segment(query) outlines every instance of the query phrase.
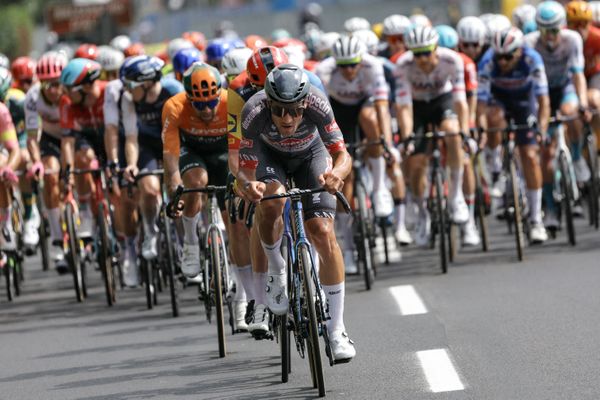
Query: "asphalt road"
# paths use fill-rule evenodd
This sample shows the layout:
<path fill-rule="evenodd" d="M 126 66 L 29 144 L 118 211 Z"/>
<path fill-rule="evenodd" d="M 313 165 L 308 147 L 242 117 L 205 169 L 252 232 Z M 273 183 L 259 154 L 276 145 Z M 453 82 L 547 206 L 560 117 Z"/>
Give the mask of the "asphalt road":
<path fill-rule="evenodd" d="M 491 249 L 486 255 L 477 249 L 462 249 L 447 275 L 440 274 L 437 252 L 412 248 L 403 249 L 402 260 L 380 268 L 375 288 L 367 293 L 359 276 L 347 278 L 346 325 L 359 353 L 350 364 L 324 367 L 328 399 L 597 399 L 600 392 L 600 365 L 598 333 L 600 329 L 600 232 L 592 231 L 582 219 L 577 225 L 578 247 L 568 247 L 564 234 L 542 246 L 526 249 L 526 260 L 519 264 L 504 225 L 492 221 Z M 278 349 L 274 341 L 255 341 L 246 334 L 227 335 L 228 355 L 224 360 L 218 358 L 215 326 L 208 323 L 192 288 L 180 293 L 181 317 L 172 319 L 167 293 L 163 293 L 159 307 L 147 311 L 143 289 L 119 291 L 117 306 L 107 308 L 99 274 L 92 273 L 89 298 L 81 305 L 75 301 L 71 278 L 41 271 L 39 259 L 30 258 L 23 295 L 10 304 L 5 300 L 4 285 L 0 285 L 0 399 L 307 399 L 316 397 L 316 390 L 311 388 L 307 362 L 293 353 L 293 371 L 287 384 L 280 383 Z"/>

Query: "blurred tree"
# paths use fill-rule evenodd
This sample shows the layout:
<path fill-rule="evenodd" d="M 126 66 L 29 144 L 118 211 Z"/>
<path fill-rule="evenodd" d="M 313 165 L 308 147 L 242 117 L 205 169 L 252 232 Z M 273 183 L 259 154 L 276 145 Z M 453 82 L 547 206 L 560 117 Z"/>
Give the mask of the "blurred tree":
<path fill-rule="evenodd" d="M 0 51 L 8 56 L 12 59 L 18 56 L 27 55 L 30 50 L 31 44 L 31 37 L 33 22 L 29 12 L 29 6 L 23 2 L 9 1 L 14 4 L 0 6 Z"/>

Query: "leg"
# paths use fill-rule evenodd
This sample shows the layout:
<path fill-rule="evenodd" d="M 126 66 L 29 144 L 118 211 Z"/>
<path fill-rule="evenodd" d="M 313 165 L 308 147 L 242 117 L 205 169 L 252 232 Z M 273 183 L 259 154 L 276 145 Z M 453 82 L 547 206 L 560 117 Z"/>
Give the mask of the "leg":
<path fill-rule="evenodd" d="M 444 140 L 447 151 L 447 157 L 446 162 L 450 170 L 449 193 L 449 202 L 452 221 L 458 224 L 463 224 L 467 222 L 469 218 L 468 208 L 465 201 L 463 193 L 463 184 L 464 152 L 462 146 L 462 139 L 459 134 L 459 126 L 457 118 L 445 118 L 440 125 L 440 129 L 446 133 Z"/>

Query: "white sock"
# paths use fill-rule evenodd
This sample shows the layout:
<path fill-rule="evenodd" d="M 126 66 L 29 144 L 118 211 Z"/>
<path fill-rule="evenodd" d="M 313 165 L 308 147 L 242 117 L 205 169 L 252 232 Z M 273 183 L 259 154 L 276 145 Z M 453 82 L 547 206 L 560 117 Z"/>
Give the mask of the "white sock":
<path fill-rule="evenodd" d="M 197 227 L 200 213 L 193 217 L 188 217 L 184 215 L 182 219 L 183 220 L 184 234 L 184 243 L 191 244 L 195 245 L 199 243 L 199 240 L 197 231 Z"/>
<path fill-rule="evenodd" d="M 500 173 L 502 170 L 502 147 L 499 145 L 494 148 L 492 152 L 492 172 L 495 173 Z"/>
<path fill-rule="evenodd" d="M 414 199 L 414 203 L 417 205 L 418 211 L 419 216 L 423 216 L 426 212 L 427 214 L 427 200 L 424 198 L 419 198 L 415 197 Z"/>
<path fill-rule="evenodd" d="M 51 240 L 52 242 L 57 241 L 62 241 L 62 230 L 60 218 L 61 218 L 60 213 L 60 207 L 55 207 L 57 208 L 47 209 L 49 223 Z"/>
<path fill-rule="evenodd" d="M 252 279 L 252 269 L 250 264 L 243 266 L 234 268 L 237 279 L 236 280 L 237 284 L 236 289 L 236 301 L 246 301 L 254 299 L 254 289 Z"/>
<path fill-rule="evenodd" d="M 538 224 L 542 222 L 541 217 L 541 209 L 542 189 L 527 189 L 527 199 L 529 203 L 530 215 L 530 221 L 535 224 Z"/>
<path fill-rule="evenodd" d="M 280 237 L 274 244 L 270 245 L 266 244 L 261 239 L 261 244 L 267 257 L 268 261 L 268 268 L 269 274 L 284 274 L 286 265 L 285 261 L 281 254 L 281 248 L 282 237 Z"/>
<path fill-rule="evenodd" d="M 345 331 L 345 327 L 343 318 L 344 310 L 345 288 L 345 282 L 340 282 L 342 283 L 331 285 L 322 285 L 329 307 L 329 312 L 331 319 L 327 322 L 329 334 L 336 331 Z"/>
<path fill-rule="evenodd" d="M 155 236 L 158 232 L 158 228 L 156 224 L 157 216 L 159 215 L 154 215 L 150 216 L 146 213 L 142 213 L 142 220 L 144 232 L 144 235 L 147 237 Z"/>
<path fill-rule="evenodd" d="M 254 272 L 252 277 L 254 289 L 254 293 L 255 307 L 259 304 L 266 305 L 266 289 L 267 273 L 261 272 Z"/>
<path fill-rule="evenodd" d="M 385 188 L 385 160 L 381 157 L 377 157 L 375 158 L 368 158 L 368 162 L 370 167 L 373 178 L 373 191 L 376 192 L 380 189 Z"/>
<path fill-rule="evenodd" d="M 404 202 L 402 201 L 395 205 L 394 214 L 394 227 L 397 232 L 401 228 L 405 227 L 405 216 L 406 206 Z"/>
<path fill-rule="evenodd" d="M 450 170 L 450 191 L 449 196 L 451 201 L 454 201 L 460 198 L 462 195 L 463 173 L 464 169 L 462 167 Z"/>
<path fill-rule="evenodd" d="M 337 213 L 336 217 L 338 221 L 339 230 L 342 236 L 343 244 L 342 249 L 345 251 L 349 251 L 353 250 L 354 246 L 353 236 L 352 232 L 351 215 L 344 213 Z"/>

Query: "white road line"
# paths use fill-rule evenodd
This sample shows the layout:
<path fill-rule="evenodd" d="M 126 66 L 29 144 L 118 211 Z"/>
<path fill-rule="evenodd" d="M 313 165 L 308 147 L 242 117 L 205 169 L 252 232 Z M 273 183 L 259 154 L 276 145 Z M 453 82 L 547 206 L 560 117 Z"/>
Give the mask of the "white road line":
<path fill-rule="evenodd" d="M 409 315 L 424 314 L 428 312 L 420 297 L 412 285 L 403 285 L 391 287 L 388 289 L 396 301 L 400 309 L 401 315 Z"/>
<path fill-rule="evenodd" d="M 417 354 L 423 370 L 432 392 L 442 392 L 464 390 L 464 386 L 459 377 L 451 361 L 446 349 L 432 349 L 434 350 L 419 351 Z"/>

